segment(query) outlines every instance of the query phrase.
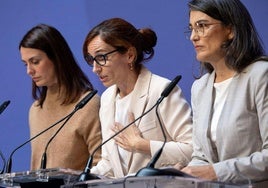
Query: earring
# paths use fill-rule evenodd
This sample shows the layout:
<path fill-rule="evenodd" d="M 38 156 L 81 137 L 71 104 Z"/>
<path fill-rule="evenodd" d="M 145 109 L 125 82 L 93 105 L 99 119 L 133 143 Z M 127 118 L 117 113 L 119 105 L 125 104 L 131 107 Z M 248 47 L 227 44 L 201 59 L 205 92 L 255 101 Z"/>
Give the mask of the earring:
<path fill-rule="evenodd" d="M 133 63 L 129 63 L 130 70 L 133 71 Z"/>

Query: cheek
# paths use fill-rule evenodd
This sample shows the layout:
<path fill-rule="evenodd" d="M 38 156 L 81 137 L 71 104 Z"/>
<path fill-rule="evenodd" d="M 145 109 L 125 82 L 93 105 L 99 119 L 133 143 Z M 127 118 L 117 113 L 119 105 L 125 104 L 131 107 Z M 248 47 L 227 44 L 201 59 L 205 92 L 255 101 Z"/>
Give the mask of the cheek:
<path fill-rule="evenodd" d="M 56 73 L 53 65 L 51 64 L 47 64 L 46 66 L 42 67 L 42 69 L 43 73 L 47 75 L 49 77 L 54 80 L 55 78 L 56 80 Z"/>
<path fill-rule="evenodd" d="M 223 40 L 219 37 L 216 36 L 207 41 L 206 45 L 207 49 L 209 52 L 209 53 L 213 54 L 217 54 L 221 52 L 222 46 L 224 42 L 224 40 Z"/>

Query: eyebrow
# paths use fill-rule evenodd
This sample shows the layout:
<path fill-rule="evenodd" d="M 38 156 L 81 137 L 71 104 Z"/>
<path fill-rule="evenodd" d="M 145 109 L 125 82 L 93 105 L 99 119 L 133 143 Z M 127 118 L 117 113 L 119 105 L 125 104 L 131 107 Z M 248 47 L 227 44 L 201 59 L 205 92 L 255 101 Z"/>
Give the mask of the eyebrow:
<path fill-rule="evenodd" d="M 26 60 L 23 60 L 22 58 L 22 62 L 26 63 L 28 61 L 33 61 L 35 59 L 40 59 L 40 56 L 36 55 L 37 56 L 34 56 Z"/>
<path fill-rule="evenodd" d="M 210 21 L 208 20 L 203 19 L 196 21 L 194 24 L 194 25 L 198 23 L 202 23 L 206 22 L 206 23 Z M 189 27 L 190 26 L 193 24 L 189 23 Z"/>
<path fill-rule="evenodd" d="M 96 57 L 98 55 L 103 55 L 105 53 L 110 51 L 106 49 L 100 49 L 94 52 Z M 90 54 L 89 52 L 87 53 L 93 57 L 92 54 Z"/>

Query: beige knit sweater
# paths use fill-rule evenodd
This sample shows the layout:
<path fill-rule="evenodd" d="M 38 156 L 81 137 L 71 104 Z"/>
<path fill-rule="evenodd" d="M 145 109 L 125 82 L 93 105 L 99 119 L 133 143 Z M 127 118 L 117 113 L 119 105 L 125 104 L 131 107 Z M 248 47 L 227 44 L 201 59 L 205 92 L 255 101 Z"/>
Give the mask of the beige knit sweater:
<path fill-rule="evenodd" d="M 101 131 L 99 118 L 100 96 L 95 95 L 83 108 L 77 111 L 65 125 L 49 145 L 47 151 L 47 162 L 46 168 L 68 168 L 76 170 L 83 170 L 90 155 L 93 151 L 101 142 Z M 61 105 L 53 104 L 48 105 L 44 102 L 43 109 L 36 105 L 36 101 L 31 107 L 29 113 L 29 117 L 30 133 L 32 137 L 64 117 L 72 111 L 77 103 L 65 106 Z M 37 138 L 31 142 L 32 155 L 31 156 L 31 169 L 33 170 L 40 169 L 42 155 L 49 140 L 63 123 L 62 122 Z M 94 156 L 93 166 L 100 160 L 100 149 Z M 80 97 L 82 99 L 87 93 Z"/>

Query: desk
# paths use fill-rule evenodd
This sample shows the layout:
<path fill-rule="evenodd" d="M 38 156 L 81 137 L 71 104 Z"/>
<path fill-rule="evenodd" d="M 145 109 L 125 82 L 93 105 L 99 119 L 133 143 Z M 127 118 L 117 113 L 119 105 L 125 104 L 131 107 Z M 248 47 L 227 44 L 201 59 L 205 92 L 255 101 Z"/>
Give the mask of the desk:
<path fill-rule="evenodd" d="M 1 174 L 0 177 L 0 187 L 23 187 L 27 188 L 36 187 L 40 188 L 45 187 L 54 188 L 58 188 L 62 185 L 68 184 L 72 183 L 76 181 L 81 172 L 82 171 L 77 171 L 69 169 L 57 168 L 53 168 L 49 169 L 43 169 L 31 171 L 16 172 L 10 173 Z"/>
<path fill-rule="evenodd" d="M 67 185 L 64 185 L 60 187 L 62 188 L 248 188 L 248 185 L 240 185 L 226 184 L 215 182 L 210 182 L 198 179 L 192 178 L 188 178 L 173 176 L 150 176 L 148 177 L 132 177 L 116 179 L 110 179 L 92 180 L 83 182 L 79 182 Z"/>

